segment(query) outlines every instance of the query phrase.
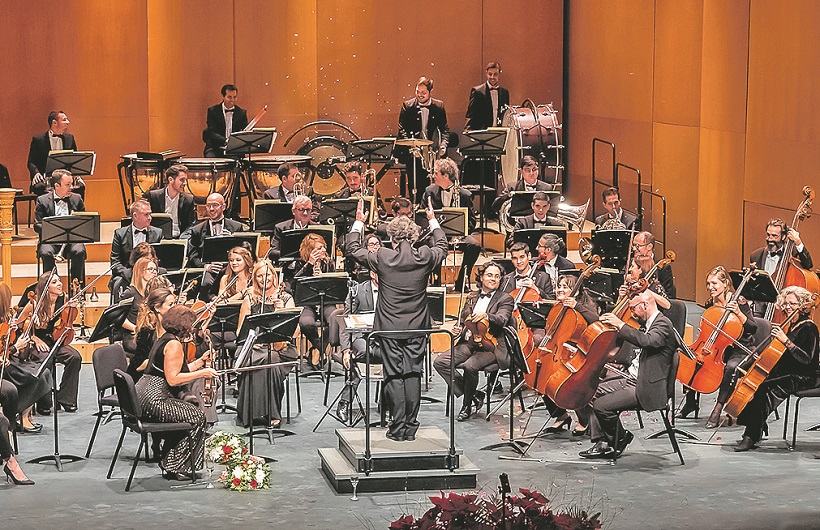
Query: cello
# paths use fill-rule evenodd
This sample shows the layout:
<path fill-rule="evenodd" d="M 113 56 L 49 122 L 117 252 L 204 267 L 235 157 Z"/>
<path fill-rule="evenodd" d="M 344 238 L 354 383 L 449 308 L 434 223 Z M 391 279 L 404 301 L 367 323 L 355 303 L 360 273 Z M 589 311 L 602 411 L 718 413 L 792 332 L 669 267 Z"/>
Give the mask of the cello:
<path fill-rule="evenodd" d="M 689 345 L 681 352 L 677 374 L 677 380 L 687 387 L 695 391 L 706 394 L 714 392 L 718 389 L 722 380 L 725 366 L 724 359 L 724 352 L 727 347 L 737 343 L 743 332 L 743 325 L 736 315 L 724 307 L 712 306 L 703 313 L 698 337 L 693 344 Z M 728 302 L 737 302 L 744 287 L 755 271 L 755 266 L 751 265 L 745 272 L 741 281 Z"/>
<path fill-rule="evenodd" d="M 513 317 L 515 320 L 519 344 L 526 359 L 532 351 L 533 347 L 533 335 L 532 331 L 525 323 L 518 308 L 521 302 L 538 302 L 542 300 L 537 288 L 533 285 L 528 285 L 521 288 L 517 288 L 510 292 L 514 299 Z M 537 258 L 535 265 L 531 265 L 526 278 L 531 281 L 537 269 L 544 261 Z"/>

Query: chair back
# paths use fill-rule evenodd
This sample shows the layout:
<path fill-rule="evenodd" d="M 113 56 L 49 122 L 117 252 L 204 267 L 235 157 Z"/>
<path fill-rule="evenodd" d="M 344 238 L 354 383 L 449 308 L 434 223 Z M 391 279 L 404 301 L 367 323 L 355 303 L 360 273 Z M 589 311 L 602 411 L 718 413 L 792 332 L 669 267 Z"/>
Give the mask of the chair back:
<path fill-rule="evenodd" d="M 675 386 L 677 379 L 677 373 L 681 354 L 676 350 L 673 356 L 672 362 L 670 367 L 670 371 L 667 378 L 667 397 L 674 400 L 675 394 Z"/>
<path fill-rule="evenodd" d="M 130 375 L 119 369 L 114 369 L 113 374 L 117 394 L 122 415 L 123 423 L 130 427 L 138 424 L 142 414 L 141 408 L 139 404 L 135 387 L 133 380 Z"/>
<path fill-rule="evenodd" d="M 114 370 L 118 369 L 124 372 L 127 368 L 127 361 L 125 352 L 120 344 L 114 344 L 98 348 L 92 353 L 92 364 L 94 369 L 97 391 L 102 392 L 115 387 L 114 376 Z"/>
<path fill-rule="evenodd" d="M 771 333 L 772 325 L 770 321 L 764 318 L 758 317 L 752 317 L 757 325 L 757 330 L 754 335 L 753 340 L 753 344 L 756 346 L 762 343 L 766 340 L 771 337 Z"/>
<path fill-rule="evenodd" d="M 682 300 L 670 299 L 670 308 L 665 311 L 665 315 L 672 322 L 673 326 L 680 336 L 683 337 L 685 333 L 687 314 L 686 305 Z"/>

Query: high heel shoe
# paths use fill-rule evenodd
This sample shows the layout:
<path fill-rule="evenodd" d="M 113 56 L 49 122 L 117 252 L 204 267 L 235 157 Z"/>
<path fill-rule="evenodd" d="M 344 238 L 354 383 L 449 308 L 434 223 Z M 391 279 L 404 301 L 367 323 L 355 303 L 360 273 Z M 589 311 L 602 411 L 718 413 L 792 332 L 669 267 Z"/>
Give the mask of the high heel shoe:
<path fill-rule="evenodd" d="M 696 419 L 698 418 L 699 408 L 695 405 L 690 406 L 686 405 L 680 410 L 676 416 L 676 418 L 681 419 L 685 419 L 690 415 L 688 414 L 694 413 L 694 418 Z"/>
<path fill-rule="evenodd" d="M 544 430 L 545 433 L 558 433 L 569 430 L 572 423 L 572 418 L 568 415 L 561 418 L 557 418 L 552 425 Z"/>
<path fill-rule="evenodd" d="M 15 477 L 13 473 L 10 469 L 7 464 L 5 464 L 3 470 L 7 477 L 7 482 L 12 481 L 16 485 L 33 485 L 36 483 L 32 480 L 27 478 L 23 479 L 19 479 Z"/>
<path fill-rule="evenodd" d="M 579 426 L 574 429 L 570 432 L 573 437 L 582 437 L 587 435 L 588 433 L 588 426 L 581 428 L 580 424 Z"/>
<path fill-rule="evenodd" d="M 321 356 L 320 352 L 318 348 L 311 348 L 309 354 L 308 358 L 308 362 L 309 366 L 315 370 L 319 369 L 321 365 Z"/>

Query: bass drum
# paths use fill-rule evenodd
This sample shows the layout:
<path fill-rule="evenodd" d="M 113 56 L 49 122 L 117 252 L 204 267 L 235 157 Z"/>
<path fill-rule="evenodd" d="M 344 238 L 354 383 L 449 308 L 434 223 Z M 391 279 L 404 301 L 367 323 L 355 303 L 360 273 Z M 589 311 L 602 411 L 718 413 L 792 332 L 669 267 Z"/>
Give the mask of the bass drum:
<path fill-rule="evenodd" d="M 509 129 L 505 151 L 506 155 L 502 155 L 502 174 L 505 185 L 513 184 L 517 181 L 520 158 L 527 155 L 533 156 L 541 162 L 542 172 L 540 178 L 550 183 L 560 184 L 560 149 L 559 132 L 561 126 L 557 119 L 557 113 L 551 103 L 546 105 L 536 105 L 530 100 L 525 100 L 521 106 L 508 107 L 502 116 L 502 126 Z"/>
<path fill-rule="evenodd" d="M 236 161 L 232 159 L 214 158 L 182 158 L 177 162 L 187 167 L 187 189 L 194 197 L 196 205 L 204 205 L 208 196 L 212 193 L 219 193 L 226 199 L 226 211 L 230 211 L 233 195 L 233 188 L 236 176 Z M 199 217 L 203 218 L 207 215 L 203 207 L 197 207 Z"/>
<path fill-rule="evenodd" d="M 311 161 L 311 157 L 307 155 L 275 154 L 252 154 L 248 168 L 248 172 L 257 198 L 262 198 L 269 188 L 280 186 L 281 181 L 278 175 L 278 169 L 282 164 L 290 162 L 301 168 L 309 165 Z"/>
<path fill-rule="evenodd" d="M 310 156 L 312 160 L 309 170 L 310 175 L 305 175 L 305 182 L 311 186 L 315 194 L 326 197 L 333 195 L 341 190 L 345 184 L 344 174 L 340 163 L 334 163 L 330 159 L 334 158 L 345 160 L 348 144 L 337 138 L 330 136 L 320 136 L 306 143 L 297 150 L 297 154 Z"/>

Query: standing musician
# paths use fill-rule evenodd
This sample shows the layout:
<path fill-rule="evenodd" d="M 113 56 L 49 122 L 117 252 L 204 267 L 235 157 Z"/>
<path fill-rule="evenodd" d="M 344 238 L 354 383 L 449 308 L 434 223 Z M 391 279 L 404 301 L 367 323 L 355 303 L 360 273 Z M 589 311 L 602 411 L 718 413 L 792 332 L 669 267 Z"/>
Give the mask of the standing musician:
<path fill-rule="evenodd" d="M 504 108 L 509 106 L 510 98 L 508 90 L 500 86 L 500 80 L 501 68 L 498 62 L 494 61 L 488 63 L 485 68 L 486 82 L 471 89 L 466 114 L 465 130 L 480 130 L 499 125 Z"/>
<path fill-rule="evenodd" d="M 292 206 L 293 219 L 286 220 L 276 224 L 270 240 L 270 249 L 268 253 L 267 258 L 274 262 L 278 262 L 281 256 L 281 247 L 283 232 L 294 229 L 307 228 L 311 222 L 314 205 L 311 199 L 306 196 L 299 196 L 294 199 Z"/>
<path fill-rule="evenodd" d="M 72 213 L 85 211 L 84 203 L 81 196 L 72 192 L 72 174 L 65 170 L 55 170 L 49 180 L 53 191 L 37 198 L 35 213 L 35 231 L 42 236 L 42 226 L 44 218 L 54 216 L 66 216 Z M 85 282 L 84 276 L 86 253 L 85 245 L 81 243 L 74 243 L 62 245 L 46 244 L 41 241 L 38 246 L 38 251 L 43 263 L 43 270 L 50 271 L 54 269 L 56 260 L 63 258 L 71 261 L 70 279 L 77 279 L 83 286 Z"/>
<path fill-rule="evenodd" d="M 229 251 L 228 258 L 228 267 L 226 273 L 221 277 L 219 288 L 219 292 L 223 294 L 225 301 L 238 301 L 242 299 L 245 293 L 251 286 L 251 279 L 252 273 L 255 263 L 253 256 L 247 248 L 243 247 L 234 247 Z M 233 283 L 234 278 L 238 279 Z"/>
<path fill-rule="evenodd" d="M 514 301 L 510 295 L 499 288 L 502 275 L 502 268 L 494 262 L 488 262 L 478 267 L 477 278 L 479 289 L 469 294 L 460 316 L 459 325 L 452 331 L 457 335 L 461 335 L 453 350 L 438 356 L 434 362 L 435 370 L 449 383 L 451 374 L 450 369 L 451 355 L 454 359 L 454 367 L 463 369 L 463 376 L 458 373 L 453 374 L 453 387 L 451 391 L 457 396 L 464 396 L 462 408 L 456 418 L 460 422 L 470 420 L 474 411 L 479 409 L 484 401 L 484 392 L 477 391 L 479 371 L 496 364 L 500 369 L 506 369 L 509 365 L 509 355 L 503 335 L 505 326 L 511 324 Z M 479 340 L 467 327 L 470 322 L 476 323 L 484 321 L 495 343 Z"/>
<path fill-rule="evenodd" d="M 114 232 L 110 256 L 110 263 L 112 267 L 109 285 L 109 292 L 113 292 L 114 281 L 117 277 L 121 277 L 127 283 L 131 281 L 131 269 L 132 265 L 129 261 L 132 250 L 142 242 L 156 243 L 162 240 L 162 229 L 151 226 L 152 214 L 150 205 L 145 199 L 140 199 L 133 202 L 129 208 L 132 222 L 128 226 L 116 229 Z"/>
<path fill-rule="evenodd" d="M 431 324 L 426 295 L 426 290 L 431 274 L 441 263 L 447 253 L 447 240 L 431 208 L 426 210 L 431 235 L 430 246 L 415 247 L 413 243 L 418 239 L 419 227 L 409 218 L 399 215 L 388 223 L 387 232 L 393 244 L 393 248 L 380 247 L 376 252 L 370 252 L 361 245 L 361 234 L 366 219 L 363 203 L 360 199 L 356 217 L 347 241 L 348 254 L 378 274 L 380 285 L 374 320 L 374 331 L 393 330 L 409 330 L 408 335 L 403 337 L 382 337 L 376 344 L 384 364 L 384 391 L 392 418 L 386 437 L 395 441 L 413 441 L 419 426 L 417 418 L 421 396 L 421 375 L 429 341 L 428 336 L 413 336 L 412 330 L 428 329 Z"/>
<path fill-rule="evenodd" d="M 48 191 L 47 186 L 50 177 L 46 174 L 46 168 L 48 156 L 51 151 L 70 150 L 78 150 L 74 136 L 66 131 L 70 122 L 65 112 L 61 111 L 51 111 L 48 116 L 49 130 L 42 134 L 32 137 L 28 159 L 28 167 L 31 179 L 30 192 L 39 196 L 44 194 Z M 81 177 L 77 177 L 75 191 L 84 198 L 85 184 Z"/>
<path fill-rule="evenodd" d="M 443 101 L 431 97 L 431 92 L 433 88 L 433 80 L 424 76 L 419 79 L 415 88 L 415 97 L 403 103 L 399 116 L 399 138 L 405 139 L 414 138 L 432 140 L 437 147 L 437 153 L 439 157 L 445 157 L 449 140 L 449 131 L 446 112 Z M 428 174 L 420 160 L 412 156 L 412 161 L 406 164 L 410 167 L 410 163 L 416 164 L 416 181 L 413 190 L 421 190 L 425 188 Z M 408 169 L 408 176 L 412 179 L 412 172 Z M 418 202 L 418 196 L 413 198 Z M 436 133 L 438 133 L 438 138 L 436 141 Z"/>
<path fill-rule="evenodd" d="M 556 234 L 546 233 L 541 236 L 537 248 L 539 255 L 539 261 L 550 278 L 551 290 L 546 293 L 545 298 L 550 299 L 555 299 L 555 290 L 559 277 L 563 271 L 571 271 L 577 269 L 572 262 L 560 255 L 561 251 L 564 247 L 563 242 Z"/>
<path fill-rule="evenodd" d="M 205 144 L 204 157 L 224 157 L 228 139 L 233 132 L 241 131 L 247 127 L 249 123 L 246 110 L 239 107 L 236 103 L 238 96 L 238 88 L 232 84 L 226 84 L 221 88 L 222 102 L 207 109 L 206 128 L 201 135 Z"/>
<path fill-rule="evenodd" d="M 324 238 L 311 232 L 302 241 L 300 248 L 300 259 L 295 263 L 296 271 L 294 278 L 318 276 L 322 273 L 333 272 L 335 268 L 333 259 L 329 256 Z M 315 307 L 305 306 L 298 322 L 301 331 L 311 344 L 309 359 L 309 364 L 314 368 L 318 368 L 324 352 L 320 350 L 321 344 L 317 322 L 317 315 Z M 335 308 L 335 304 L 327 304 L 321 308 L 324 315 L 324 321 L 326 325 L 332 320 L 332 314 Z"/>
<path fill-rule="evenodd" d="M 130 285 L 125 291 L 122 296 L 123 300 L 131 299 L 131 306 L 125 321 L 122 323 L 123 337 L 123 347 L 125 351 L 132 354 L 136 352 L 135 332 L 139 313 L 144 299 L 148 293 L 148 283 L 158 275 L 158 266 L 155 260 L 149 257 L 142 257 L 134 264 L 133 273 Z"/>
<path fill-rule="evenodd" d="M 344 166 L 344 172 L 346 184 L 341 190 L 334 195 L 334 198 L 339 199 L 360 198 L 364 196 L 372 195 L 372 190 L 367 188 L 363 178 L 362 163 L 355 160 L 346 163 Z"/>
<path fill-rule="evenodd" d="M 180 393 L 180 387 L 201 378 L 218 378 L 218 373 L 211 368 L 205 368 L 205 359 L 201 358 L 191 363 L 186 363 L 182 340 L 190 337 L 196 316 L 193 311 L 182 305 L 176 305 L 168 310 L 162 319 L 163 334 L 152 347 L 144 374 L 136 385 L 138 400 L 145 416 L 152 421 L 173 423 L 182 422 L 194 425 L 189 435 L 178 431 L 163 433 L 162 457 L 159 464 L 165 478 L 180 481 L 190 480 L 193 473 L 203 465 L 203 450 L 206 420 L 205 415 L 193 404 L 177 398 Z M 194 469 L 190 469 L 191 453 L 194 457 Z"/>
<path fill-rule="evenodd" d="M 799 316 L 788 328 L 787 332 L 777 325 L 772 327 L 772 337 L 786 346 L 785 352 L 763 383 L 759 386 L 752 399 L 738 416 L 738 423 L 746 426 L 741 441 L 734 447 L 734 451 L 743 452 L 756 447 L 764 432 L 768 433 L 766 419 L 789 395 L 797 391 L 816 387 L 818 382 L 818 357 L 820 353 L 820 342 L 817 325 L 811 320 L 812 296 L 806 289 L 796 286 L 788 286 L 778 296 L 776 306 L 787 315 L 794 311 L 799 311 Z"/>
<path fill-rule="evenodd" d="M 174 164 L 164 172 L 168 183 L 164 188 L 147 191 L 143 196 L 150 204 L 152 213 L 165 213 L 169 215 L 172 221 L 172 238 L 177 238 L 196 222 L 197 216 L 193 195 L 185 191 L 187 184 L 187 167 L 180 164 Z"/>
<path fill-rule="evenodd" d="M 265 199 L 277 200 L 284 202 L 293 203 L 296 197 L 301 194 L 310 197 L 312 200 L 314 195 L 312 188 L 301 182 L 302 177 L 297 166 L 290 162 L 285 162 L 278 167 L 277 173 L 280 179 L 280 185 L 268 188 L 263 195 Z M 299 191 L 296 185 L 297 181 L 301 183 L 303 188 L 301 193 L 296 193 Z"/>
<path fill-rule="evenodd" d="M 585 458 L 607 458 L 620 455 L 634 438 L 632 433 L 623 429 L 620 420 L 620 412 L 627 409 L 652 410 L 663 408 L 668 400 L 667 390 L 668 380 L 676 350 L 676 343 L 673 326 L 670 320 L 659 312 L 655 299 L 650 293 L 644 292 L 630 298 L 629 307 L 633 316 L 644 325 L 646 332 L 627 325 L 612 313 L 601 315 L 600 322 L 618 328 L 618 336 L 641 349 L 639 356 L 631 362 L 626 378 L 622 376 L 600 383 L 592 404 L 593 415 L 590 419 L 590 430 L 593 447 L 578 454 Z M 619 438 L 618 447 L 613 446 L 616 432 L 624 433 Z"/>
<path fill-rule="evenodd" d="M 618 188 L 614 187 L 609 187 L 602 192 L 603 205 L 607 212 L 595 218 L 595 223 L 597 227 L 608 226 L 614 224 L 627 230 L 633 229 L 637 220 L 637 216 L 625 210 L 621 206 L 621 200 Z"/>
<path fill-rule="evenodd" d="M 285 389 L 284 382 L 291 368 L 287 366 L 271 368 L 273 382 L 272 393 L 268 396 L 268 370 L 258 370 L 241 374 L 239 378 L 239 394 L 237 402 L 238 423 L 247 427 L 256 419 L 263 417 L 269 425 L 275 428 L 281 424 L 281 407 Z M 289 294 L 280 288 L 278 276 L 271 262 L 267 260 L 260 260 L 253 269 L 251 292 L 243 298 L 242 305 L 240 309 L 237 333 L 241 330 L 244 319 L 249 315 L 272 312 L 279 309 L 295 307 L 293 299 Z M 299 358 L 296 349 L 290 342 L 270 344 L 256 344 L 251 353 L 251 365 L 257 365 L 293 361 Z M 250 395 L 249 378 L 253 378 L 253 395 Z M 251 400 L 254 418 L 250 418 Z"/>
<path fill-rule="evenodd" d="M 34 332 L 32 338 L 37 354 L 41 358 L 49 352 L 55 345 L 55 340 L 52 336 L 56 323 L 53 319 L 56 312 L 60 311 L 66 300 L 61 279 L 57 274 L 45 273 L 39 277 L 35 293 L 36 299 L 44 297 L 37 313 L 33 314 L 37 300 L 30 300 L 24 308 L 18 318 L 18 322 L 24 322 L 31 317 Z M 52 406 L 62 407 L 66 412 L 73 413 L 78 409 L 77 402 L 80 371 L 82 363 L 82 358 L 79 352 L 68 344 L 62 344 L 55 352 L 56 361 L 64 366 L 60 387 L 57 393 L 57 403 L 52 405 L 50 393 L 37 401 L 37 413 L 43 415 L 50 415 Z M 36 353 L 32 350 L 32 356 Z"/>
<path fill-rule="evenodd" d="M 553 190 L 554 186 L 539 179 L 539 165 L 537 159 L 530 155 L 526 155 L 521 158 L 519 165 L 520 177 L 514 184 L 508 184 L 504 190 L 499 194 L 493 202 L 492 207 L 494 211 L 498 212 L 505 201 L 510 199 L 512 192 L 517 191 L 525 191 L 532 192 Z M 547 203 L 547 209 L 537 217 L 545 219 L 549 204 Z M 547 195 L 547 202 L 549 203 L 549 199 Z"/>
<path fill-rule="evenodd" d="M 474 210 L 471 192 L 457 185 L 459 174 L 458 167 L 450 158 L 444 158 L 436 161 L 434 167 L 434 184 L 427 187 L 423 195 L 422 204 L 426 205 L 430 201 L 434 210 L 438 210 L 444 207 L 466 207 L 468 219 L 468 234 L 474 232 L 476 225 L 476 215 Z M 456 245 L 456 249 L 463 252 L 462 267 L 455 282 L 455 289 L 461 290 L 466 278 L 468 286 L 471 271 L 481 252 L 481 247 L 478 239 L 471 235 L 466 235 Z"/>
<path fill-rule="evenodd" d="M 635 261 L 641 269 L 642 274 L 646 274 L 655 265 L 654 248 L 655 238 L 649 231 L 644 231 L 636 234 L 633 239 L 633 257 Z M 672 299 L 676 298 L 676 289 L 671 265 L 667 265 L 657 270 L 656 278 L 664 290 L 658 293 Z"/>

